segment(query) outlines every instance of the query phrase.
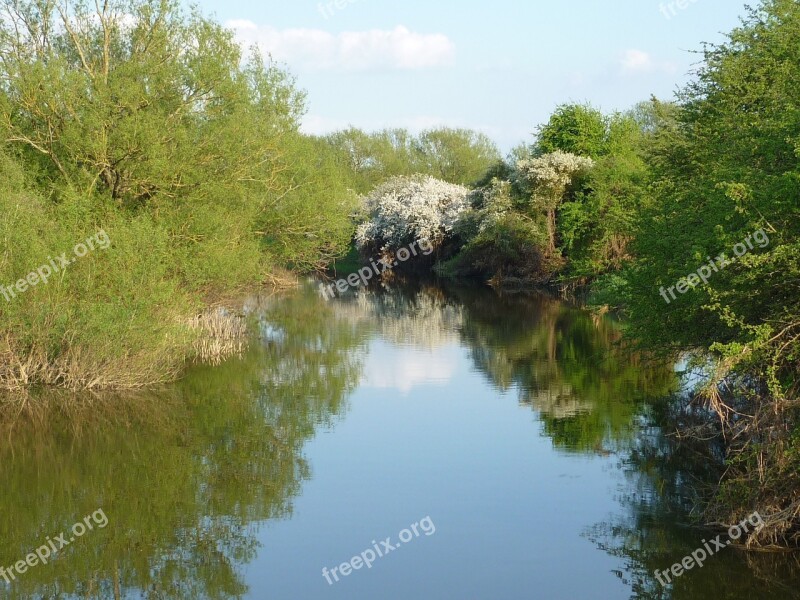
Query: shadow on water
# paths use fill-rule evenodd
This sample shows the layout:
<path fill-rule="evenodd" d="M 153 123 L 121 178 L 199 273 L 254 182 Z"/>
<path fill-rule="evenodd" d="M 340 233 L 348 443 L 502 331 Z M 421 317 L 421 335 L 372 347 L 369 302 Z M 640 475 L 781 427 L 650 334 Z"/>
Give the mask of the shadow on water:
<path fill-rule="evenodd" d="M 320 427 L 330 427 L 345 415 L 349 396 L 359 385 L 370 340 L 434 349 L 453 342 L 467 349 L 472 365 L 495 390 L 515 392 L 520 406 L 530 406 L 554 448 L 569 455 L 602 455 L 615 464 L 608 477 L 617 479 L 622 514 L 588 529 L 584 536 L 626 565 L 617 575 L 630 587 L 633 598 L 796 598 L 797 563 L 793 556 L 752 556 L 730 549 L 665 590 L 655 581 L 653 570 L 666 568 L 699 546 L 704 533 L 686 525 L 692 506 L 692 479 L 705 468 L 686 454 L 676 453 L 660 430 L 650 425 L 653 405 L 676 390 L 676 374 L 671 365 L 654 364 L 623 347 L 618 324 L 542 294 L 497 295 L 492 291 L 418 283 L 373 289 L 325 303 L 309 288 L 285 298 L 254 299 L 246 303 L 256 334 L 247 355 L 216 368 L 194 368 L 182 382 L 146 393 L 111 396 L 80 396 L 51 392 L 33 393 L 28 402 L 3 404 L 0 422 L 0 509 L 7 517 L 0 525 L 0 566 L 8 567 L 101 507 L 108 518 L 108 526 L 88 532 L 63 549 L 49 564 L 32 567 L 9 586 L 0 578 L 0 589 L 7 598 L 241 598 L 249 592 L 244 570 L 258 553 L 257 533 L 269 520 L 290 518 L 293 502 L 311 473 L 302 449 Z"/>

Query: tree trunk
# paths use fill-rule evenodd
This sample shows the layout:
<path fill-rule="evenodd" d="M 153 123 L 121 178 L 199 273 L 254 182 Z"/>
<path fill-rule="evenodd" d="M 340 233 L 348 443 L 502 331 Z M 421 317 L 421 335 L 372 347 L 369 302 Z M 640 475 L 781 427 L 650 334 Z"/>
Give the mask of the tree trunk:
<path fill-rule="evenodd" d="M 549 209 L 547 212 L 547 223 L 549 243 L 549 253 L 552 257 L 556 252 L 556 209 Z"/>

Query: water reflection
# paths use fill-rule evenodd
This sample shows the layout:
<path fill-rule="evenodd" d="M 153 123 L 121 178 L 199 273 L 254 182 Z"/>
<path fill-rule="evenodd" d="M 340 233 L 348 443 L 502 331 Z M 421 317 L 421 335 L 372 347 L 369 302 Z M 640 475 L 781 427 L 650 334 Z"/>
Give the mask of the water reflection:
<path fill-rule="evenodd" d="M 10 598 L 57 597 L 104 598 L 140 597 L 182 599 L 243 597 L 248 590 L 241 569 L 257 554 L 256 532 L 263 521 L 286 516 L 310 469 L 302 455 L 303 445 L 321 423 L 328 423 L 343 411 L 346 399 L 360 377 L 365 331 L 327 311 L 312 297 L 296 297 L 290 304 L 279 301 L 254 302 L 250 306 L 259 316 L 262 339 L 247 356 L 215 368 L 198 368 L 179 384 L 157 392 L 118 397 L 77 397 L 48 394 L 51 409 L 38 408 L 35 396 L 25 405 L 6 405 L 2 416 L 3 444 L 0 453 L 0 511 L 7 516 L 0 526 L 0 565 L 11 565 L 89 513 L 101 507 L 110 520 L 106 529 L 92 531 L 65 548 L 51 564 L 31 568 L 3 593 Z"/>
<path fill-rule="evenodd" d="M 380 373 L 373 376 L 384 385 L 393 385 L 408 393 L 415 382 L 447 381 L 455 368 L 443 348 L 453 345 L 466 347 L 475 368 L 484 374 L 490 384 L 503 393 L 514 389 L 521 405 L 529 406 L 539 415 L 547 434 L 556 446 L 570 452 L 609 452 L 632 437 L 634 419 L 647 399 L 667 395 L 677 384 L 674 370 L 667 364 L 647 363 L 642 356 L 623 347 L 619 327 L 610 319 L 596 316 L 542 293 L 500 295 L 476 288 L 441 287 L 416 283 L 357 294 L 338 305 L 338 313 L 357 322 L 375 323 L 376 335 L 394 345 L 407 345 L 419 350 L 438 350 L 435 354 L 410 353 L 408 360 L 381 365 Z"/>
<path fill-rule="evenodd" d="M 707 459 L 707 454 L 690 443 L 680 443 L 657 426 L 650 425 L 642 429 L 629 450 L 620 456 L 618 465 L 622 478 L 619 484 L 619 502 L 625 510 L 614 518 L 588 528 L 585 535 L 601 549 L 623 561 L 625 568 L 615 574 L 632 589 L 631 600 L 691 600 L 710 597 L 729 598 L 760 598 L 776 600 L 800 599 L 800 556 L 796 553 L 772 552 L 743 552 L 735 548 L 727 548 L 708 558 L 702 568 L 688 571 L 665 588 L 655 578 L 656 569 L 663 572 L 718 535 L 720 531 L 699 529 L 690 517 L 697 502 L 697 488 L 718 480 L 720 475 L 718 464 Z M 670 398 L 658 401 L 648 419 L 651 423 L 659 420 L 659 411 L 670 405 Z"/>
<path fill-rule="evenodd" d="M 446 393 L 456 389 L 466 364 L 489 386 L 490 394 L 531 409 L 540 428 L 520 429 L 522 436 L 545 435 L 562 460 L 585 456 L 610 467 L 604 480 L 617 481 L 621 513 L 585 530 L 585 536 L 623 565 L 617 574 L 636 598 L 694 599 L 707 596 L 791 598 L 794 557 L 748 557 L 731 550 L 664 591 L 652 576 L 654 568 L 664 569 L 700 544 L 697 531 L 684 524 L 693 504 L 690 482 L 714 476 L 682 449 L 673 447 L 657 427 L 640 428 L 654 413 L 654 399 L 668 396 L 677 386 L 672 366 L 652 363 L 622 347 L 617 324 L 542 294 L 498 295 L 490 291 L 419 283 L 365 291 L 325 304 L 310 288 L 289 296 L 248 300 L 246 307 L 256 333 L 247 355 L 214 368 L 195 368 L 184 381 L 154 392 L 109 398 L 47 394 L 47 410 L 36 395 L 26 404 L 4 405 L 0 417 L 0 509 L 7 517 L 0 525 L 0 566 L 9 566 L 98 507 L 104 509 L 110 524 L 75 541 L 48 565 L 33 567 L 8 587 L 0 579 L 0 590 L 8 598 L 242 598 L 250 594 L 246 569 L 258 557 L 261 528 L 271 520 L 291 518 L 293 503 L 312 474 L 303 450 L 318 431 L 330 429 L 346 415 L 353 391 L 379 398 L 394 389 L 406 396 L 433 384 Z M 496 482 L 497 469 L 476 459 L 474 477 Z M 423 446 L 408 453 L 409 461 L 426 459 Z M 563 546 L 554 536 L 539 541 L 555 550 Z M 445 547 L 457 562 L 465 545 Z M 487 485 L 487 501 L 501 493 Z M 392 463 L 385 463 L 386 477 L 392 478 Z M 442 436 L 459 435 L 442 425 Z"/>

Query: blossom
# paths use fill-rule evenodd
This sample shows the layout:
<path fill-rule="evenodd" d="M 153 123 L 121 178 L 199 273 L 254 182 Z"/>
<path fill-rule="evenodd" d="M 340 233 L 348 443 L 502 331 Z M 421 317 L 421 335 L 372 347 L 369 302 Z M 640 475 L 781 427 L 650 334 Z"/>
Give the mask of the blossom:
<path fill-rule="evenodd" d="M 492 227 L 503 217 L 512 210 L 512 202 L 511 182 L 493 178 L 489 185 L 470 192 L 470 202 L 472 209 L 469 214 L 465 213 L 462 216 L 462 222 L 471 218 L 477 220 L 477 233 L 481 233 Z"/>
<path fill-rule="evenodd" d="M 470 206 L 467 198 L 470 192 L 465 187 L 448 183 L 431 177 L 418 175 L 410 177 L 395 177 L 380 185 L 363 199 L 369 219 L 357 227 L 356 238 L 357 247 L 380 246 L 384 249 L 395 249 L 415 241 L 426 241 L 435 245 L 450 235 L 458 218 Z"/>
<path fill-rule="evenodd" d="M 594 161 L 590 158 L 583 157 L 560 151 L 556 151 L 537 158 L 522 160 L 518 162 L 517 168 L 523 178 L 529 182 L 533 188 L 534 198 L 545 204 L 558 204 L 562 199 L 568 188 L 578 176 L 590 170 L 594 165 Z"/>

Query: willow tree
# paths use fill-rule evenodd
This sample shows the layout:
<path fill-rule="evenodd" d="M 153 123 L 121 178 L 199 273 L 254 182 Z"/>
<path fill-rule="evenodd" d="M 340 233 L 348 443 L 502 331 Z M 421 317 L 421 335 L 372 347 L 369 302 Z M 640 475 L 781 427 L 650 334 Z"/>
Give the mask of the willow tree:
<path fill-rule="evenodd" d="M 39 159 L 44 177 L 82 191 L 102 190 L 119 203 L 142 204 L 157 195 L 172 197 L 208 194 L 208 188 L 223 185 L 238 193 L 253 183 L 269 184 L 274 178 L 280 138 L 296 127 L 304 99 L 285 72 L 263 63 L 255 54 L 241 67 L 243 55 L 231 32 L 197 13 L 186 15 L 173 0 L 108 0 L 98 6 L 81 0 L 73 4 L 44 0 L 2 0 L 5 16 L 0 27 L 0 66 L 3 76 L 3 100 L 0 111 L 7 141 Z"/>
<path fill-rule="evenodd" d="M 341 186 L 334 193 L 305 195 L 293 193 L 318 166 L 315 151 L 298 156 L 298 147 L 308 147 L 298 131 L 306 100 L 289 73 L 266 61 L 256 52 L 245 54 L 231 31 L 196 11 L 186 13 L 175 0 L 107 0 L 103 3 L 48 0 L 0 0 L 0 9 L 7 15 L 0 23 L 0 133 L 32 165 L 47 188 L 106 199 L 123 208 L 149 208 L 167 222 L 179 244 L 217 238 L 220 246 L 246 238 L 253 240 L 265 223 L 280 222 L 280 214 L 290 214 L 298 221 L 318 221 L 319 214 L 332 223 L 311 237 L 281 228 L 261 232 L 279 240 L 274 258 L 292 264 L 296 247 L 300 265 L 312 263 L 315 247 L 324 259 L 352 233 L 346 226 L 354 201 Z"/>
<path fill-rule="evenodd" d="M 311 142 L 298 131 L 305 100 L 289 73 L 240 48 L 230 31 L 196 11 L 185 11 L 175 0 L 0 0 L 0 188 L 0 213 L 10 221 L 0 261 L 1 281 L 15 281 L 102 227 L 113 241 L 110 250 L 74 265 L 64 276 L 0 306 L 0 368 L 12 357 L 21 365 L 36 363 L 28 383 L 118 386 L 147 384 L 173 376 L 188 354 L 181 329 L 210 297 L 229 297 L 241 288 L 270 280 L 280 265 L 307 269 L 341 251 L 352 238 L 351 209 L 356 199 L 341 185 L 325 185 L 322 174 L 337 174 L 329 159 L 320 160 Z M 35 200 L 22 201 L 11 183 Z"/>

